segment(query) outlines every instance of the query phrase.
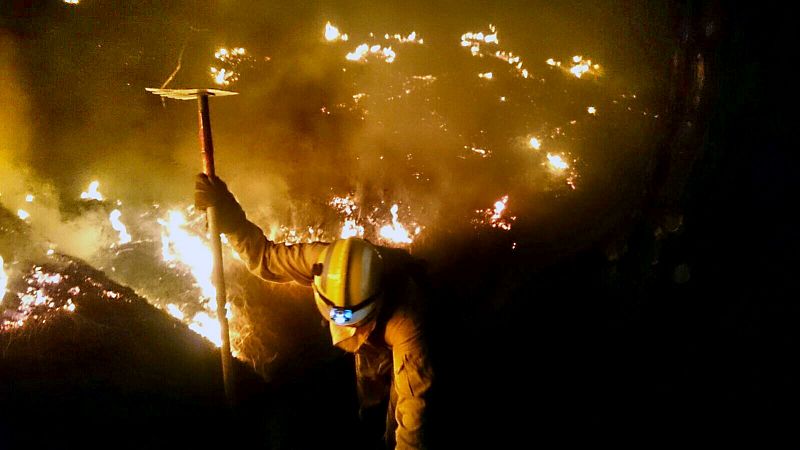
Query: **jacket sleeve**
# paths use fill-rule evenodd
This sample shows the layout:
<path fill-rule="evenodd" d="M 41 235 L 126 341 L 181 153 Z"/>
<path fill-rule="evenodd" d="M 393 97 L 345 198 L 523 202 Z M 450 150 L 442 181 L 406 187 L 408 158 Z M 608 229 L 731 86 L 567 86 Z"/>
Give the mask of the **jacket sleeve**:
<path fill-rule="evenodd" d="M 397 399 L 395 409 L 395 418 L 397 427 L 395 431 L 395 437 L 396 449 L 417 449 L 426 448 L 425 426 L 429 420 L 426 411 L 428 404 L 429 392 L 433 383 L 433 374 L 424 342 L 420 339 L 413 339 L 393 348 L 394 383 Z"/>
<path fill-rule="evenodd" d="M 288 244 L 274 243 L 268 239 L 260 228 L 251 222 L 245 221 L 233 232 L 225 235 L 246 264 L 250 271 L 264 280 L 280 283 L 294 281 L 304 285 L 310 285 L 313 280 L 312 267 L 319 255 L 328 244 L 320 242 L 301 244 Z"/>
<path fill-rule="evenodd" d="M 392 347 L 394 385 L 396 400 L 394 412 L 396 421 L 395 440 L 397 449 L 418 449 L 427 447 L 426 427 L 428 423 L 430 392 L 434 382 L 434 374 L 429 356 L 427 342 L 421 321 L 422 308 L 420 295 L 415 283 L 409 283 L 404 294 L 405 302 L 397 308 L 386 324 L 384 339 Z"/>

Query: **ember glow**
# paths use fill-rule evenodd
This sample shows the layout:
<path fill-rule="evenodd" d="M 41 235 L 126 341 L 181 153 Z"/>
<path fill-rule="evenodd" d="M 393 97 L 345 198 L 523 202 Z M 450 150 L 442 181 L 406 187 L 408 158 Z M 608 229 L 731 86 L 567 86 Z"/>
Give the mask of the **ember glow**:
<path fill-rule="evenodd" d="M 210 69 L 211 76 L 215 83 L 221 86 L 228 86 L 231 82 L 236 80 L 235 77 L 235 73 L 227 71 L 228 70 L 224 68 L 220 68 L 212 67 Z"/>
<path fill-rule="evenodd" d="M 33 202 L 35 198 L 34 195 L 30 194 L 27 194 L 25 200 L 26 202 L 31 203 Z"/>
<path fill-rule="evenodd" d="M 596 115 L 597 111 L 595 107 L 594 106 L 591 106 L 587 107 L 587 113 L 592 115 Z"/>
<path fill-rule="evenodd" d="M 507 216 L 507 204 L 509 199 L 508 195 L 504 195 L 494 203 L 494 207 L 476 211 L 481 217 L 472 221 L 476 224 L 487 225 L 493 228 L 498 228 L 507 231 L 511 229 L 512 223 L 516 220 L 516 216 Z"/>
<path fill-rule="evenodd" d="M 385 34 L 384 37 L 387 40 L 395 40 L 400 43 L 411 43 L 420 44 L 420 45 L 424 44 L 424 40 L 421 38 L 417 39 L 417 35 L 415 31 L 412 31 L 409 35 L 405 36 L 405 37 L 399 34 L 395 34 L 391 37 L 389 34 Z"/>
<path fill-rule="evenodd" d="M 502 60 L 513 67 L 517 74 L 527 79 L 529 76 L 528 68 L 524 68 L 524 64 L 520 56 L 510 51 L 500 49 L 492 51 L 484 49 L 485 46 L 492 45 L 495 49 L 499 44 L 498 34 L 495 26 L 490 24 L 489 27 L 489 32 L 467 32 L 461 36 L 461 47 L 469 48 L 472 56 L 482 57 L 487 56 Z M 491 72 L 489 77 L 480 77 L 491 79 Z"/>
<path fill-rule="evenodd" d="M 569 164 L 563 160 L 560 155 L 553 155 L 548 152 L 547 157 L 550 167 L 556 170 L 560 171 L 569 168 Z"/>
<path fill-rule="evenodd" d="M 53 296 L 61 289 L 61 285 L 65 278 L 62 274 L 55 272 L 49 272 L 39 266 L 34 266 L 31 273 L 25 278 L 25 290 L 16 294 L 17 300 L 16 307 L 9 304 L 2 314 L 2 324 L 0 330 L 5 331 L 22 327 L 31 318 L 40 320 L 45 313 L 58 310 L 70 313 L 75 311 L 75 304 L 68 298 L 65 303 L 62 299 L 56 300 Z M 2 258 L 0 258 L 0 274 L 2 274 Z M 6 291 L 8 287 L 4 287 L 0 292 Z M 2 275 L 0 275 L 0 282 L 2 282 Z"/>
<path fill-rule="evenodd" d="M 496 28 L 490 24 L 489 29 L 490 31 L 486 33 L 482 32 L 470 32 L 464 33 L 461 37 L 461 46 L 470 48 L 471 53 L 475 55 L 479 54 L 481 49 L 481 45 L 486 44 L 499 44 Z"/>
<path fill-rule="evenodd" d="M 377 43 L 371 43 L 363 42 L 356 47 L 353 51 L 349 52 L 345 55 L 345 60 L 356 62 L 365 62 L 371 58 L 382 60 L 387 63 L 393 63 L 397 56 L 396 51 L 390 46 Z M 422 45 L 425 41 L 418 37 L 416 32 L 413 31 L 407 35 L 396 34 L 392 35 L 387 33 L 383 35 L 385 41 L 394 41 L 398 44 L 417 44 Z M 348 34 L 340 34 L 339 29 L 327 22 L 325 29 L 325 39 L 329 42 L 333 42 L 338 40 L 345 41 L 349 41 Z M 370 38 L 375 38 L 374 34 L 370 32 Z"/>
<path fill-rule="evenodd" d="M 344 223 L 339 234 L 340 238 L 359 237 L 364 237 L 364 227 L 358 223 L 357 211 L 358 207 L 355 202 L 350 196 L 342 197 L 334 196 L 329 203 L 331 206 L 344 216 Z"/>
<path fill-rule="evenodd" d="M 364 62 L 370 57 L 374 57 L 379 59 L 383 59 L 386 63 L 393 63 L 397 55 L 391 47 L 384 47 L 377 44 L 371 46 L 365 43 L 358 45 L 353 52 L 348 53 L 345 57 L 347 60 L 357 62 Z"/>
<path fill-rule="evenodd" d="M 398 220 L 398 212 L 399 208 L 397 204 L 394 204 L 390 210 L 392 217 L 392 224 L 381 227 L 379 234 L 380 236 L 390 242 L 394 243 L 409 244 L 413 242 L 413 238 L 405 228 Z M 417 228 L 416 232 L 419 233 L 420 228 Z"/>
<path fill-rule="evenodd" d="M 594 63 L 589 59 L 584 59 L 581 55 L 576 55 L 571 58 L 571 60 L 569 68 L 562 66 L 562 62 L 549 58 L 545 63 L 551 67 L 563 69 L 564 74 L 568 74 L 576 78 L 580 79 L 584 77 L 584 75 L 590 75 L 596 78 L 601 76 L 601 65 Z"/>
<path fill-rule="evenodd" d="M 113 229 L 119 233 L 119 245 L 125 244 L 131 242 L 132 237 L 127 231 L 127 229 L 124 224 L 120 221 L 121 213 L 117 208 L 110 213 L 109 218 Z"/>
<path fill-rule="evenodd" d="M 467 148 L 470 150 L 474 153 L 479 155 L 483 158 L 486 158 L 491 156 L 491 151 L 485 149 L 474 147 L 465 146 L 465 148 Z"/>
<path fill-rule="evenodd" d="M 222 86 L 228 86 L 239 80 L 240 74 L 237 69 L 243 62 L 251 60 L 244 48 L 240 47 L 230 49 L 223 47 L 215 52 L 214 57 L 219 63 L 221 67 L 213 66 L 209 69 L 211 76 L 215 84 Z"/>
<path fill-rule="evenodd" d="M 99 185 L 99 181 L 92 181 L 88 187 L 87 191 L 81 193 L 80 198 L 84 200 L 92 200 L 103 201 L 104 199 L 103 195 L 98 191 Z"/>

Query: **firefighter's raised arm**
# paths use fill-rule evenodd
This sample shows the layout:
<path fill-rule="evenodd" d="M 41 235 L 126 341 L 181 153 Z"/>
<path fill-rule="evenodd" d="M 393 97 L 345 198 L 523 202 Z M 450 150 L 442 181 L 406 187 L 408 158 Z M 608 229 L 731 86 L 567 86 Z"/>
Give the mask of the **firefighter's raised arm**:
<path fill-rule="evenodd" d="M 200 174 L 196 176 L 195 189 L 195 206 L 199 209 L 204 210 L 209 207 L 217 207 L 220 232 L 224 234 L 245 262 L 249 270 L 266 281 L 281 282 L 295 281 L 308 286 L 313 278 L 313 266 L 321 252 L 328 245 L 324 243 L 296 244 L 292 245 L 277 244 L 269 240 L 258 226 L 248 220 L 241 206 L 221 178 Z"/>

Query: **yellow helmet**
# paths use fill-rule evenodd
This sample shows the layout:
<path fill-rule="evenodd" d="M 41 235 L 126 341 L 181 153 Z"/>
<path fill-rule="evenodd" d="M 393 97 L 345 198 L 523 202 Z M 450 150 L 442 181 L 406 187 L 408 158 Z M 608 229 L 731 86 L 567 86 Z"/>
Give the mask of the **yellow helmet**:
<path fill-rule="evenodd" d="M 381 279 L 383 267 L 382 259 L 376 248 L 366 240 L 355 238 L 336 240 L 323 251 L 314 267 L 313 287 L 315 302 L 321 314 L 328 320 L 340 326 L 357 326 L 372 317 L 378 308 L 378 299 L 381 293 Z"/>

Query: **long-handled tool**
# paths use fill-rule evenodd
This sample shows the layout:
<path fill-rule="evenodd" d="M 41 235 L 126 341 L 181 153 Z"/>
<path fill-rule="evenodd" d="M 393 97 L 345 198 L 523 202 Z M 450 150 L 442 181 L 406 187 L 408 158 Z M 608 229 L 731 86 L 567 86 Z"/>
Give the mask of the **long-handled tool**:
<path fill-rule="evenodd" d="M 228 323 L 226 315 L 226 294 L 220 236 L 218 226 L 216 208 L 211 207 L 207 208 L 207 219 L 211 240 L 213 259 L 213 280 L 216 290 L 217 314 L 221 329 L 221 338 L 222 344 L 221 353 L 223 378 L 225 393 L 229 404 L 233 404 L 234 399 L 232 371 L 232 361 Z M 204 167 L 204 173 L 210 177 L 215 175 L 214 155 L 208 101 L 209 97 L 236 95 L 236 92 L 212 89 L 164 89 L 149 88 L 145 90 L 162 97 L 183 100 L 192 100 L 197 99 L 198 103 L 199 137 Z"/>

